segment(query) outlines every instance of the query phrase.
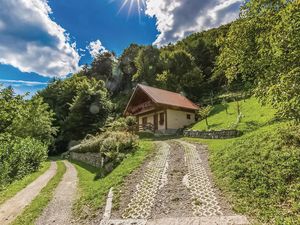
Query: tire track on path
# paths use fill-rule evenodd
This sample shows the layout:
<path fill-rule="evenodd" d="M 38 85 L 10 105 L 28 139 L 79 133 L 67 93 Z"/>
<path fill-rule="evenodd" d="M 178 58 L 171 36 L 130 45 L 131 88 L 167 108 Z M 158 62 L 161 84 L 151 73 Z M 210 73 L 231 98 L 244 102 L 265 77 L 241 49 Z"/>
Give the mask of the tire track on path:
<path fill-rule="evenodd" d="M 47 184 L 54 175 L 56 174 L 57 166 L 56 162 L 51 162 L 51 165 L 49 169 L 26 187 L 15 195 L 15 196 L 9 199 L 3 203 L 0 207 L 0 224 L 2 225 L 6 225 L 10 223 L 19 215 L 20 215 L 25 207 L 30 204 L 30 203 L 40 192 Z"/>
<path fill-rule="evenodd" d="M 76 194 L 78 180 L 77 176 L 77 172 L 74 166 L 68 161 L 64 161 L 67 169 L 65 174 L 64 174 L 63 178 L 57 187 L 54 193 L 54 197 L 53 198 L 48 205 L 44 210 L 42 214 L 37 220 L 35 224 L 38 225 L 50 225 L 48 224 L 55 225 L 53 224 L 61 225 L 65 225 L 72 224 L 72 207 Z"/>

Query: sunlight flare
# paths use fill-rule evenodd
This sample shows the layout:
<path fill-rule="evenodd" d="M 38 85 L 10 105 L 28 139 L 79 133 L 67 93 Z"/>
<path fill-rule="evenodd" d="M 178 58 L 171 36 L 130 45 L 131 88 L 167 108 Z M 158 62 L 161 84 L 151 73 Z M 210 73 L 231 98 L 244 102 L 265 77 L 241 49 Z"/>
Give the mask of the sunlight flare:
<path fill-rule="evenodd" d="M 145 6 L 145 0 L 121 0 L 123 1 L 121 6 L 118 12 L 118 15 L 127 5 L 128 7 L 128 17 L 132 12 L 133 8 L 137 8 L 136 9 L 140 18 L 141 14 L 141 12 Z"/>

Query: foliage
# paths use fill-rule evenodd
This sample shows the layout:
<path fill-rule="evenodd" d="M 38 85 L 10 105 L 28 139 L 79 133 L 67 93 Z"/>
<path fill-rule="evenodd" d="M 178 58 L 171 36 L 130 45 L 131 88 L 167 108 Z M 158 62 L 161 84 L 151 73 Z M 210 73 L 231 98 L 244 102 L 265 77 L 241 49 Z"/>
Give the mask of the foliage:
<path fill-rule="evenodd" d="M 33 173 L 27 175 L 21 179 L 19 180 L 17 180 L 7 186 L 5 186 L 3 190 L 0 190 L 0 205 L 8 199 L 12 197 L 36 179 L 41 175 L 47 170 L 48 170 L 50 166 L 50 162 L 48 161 L 42 163 L 39 170 Z"/>
<path fill-rule="evenodd" d="M 25 96 L 18 95 L 14 94 L 14 91 L 10 88 L 0 88 L 0 122 L 1 120 L 0 129 L 0 133 L 8 133 L 13 136 L 25 138 L 28 137 L 33 138 L 42 142 L 49 146 L 53 141 L 53 137 L 56 133 L 56 129 L 52 125 L 54 113 L 50 110 L 48 105 L 44 103 L 40 97 L 34 97 L 30 100 L 24 100 Z"/>
<path fill-rule="evenodd" d="M 140 141 L 137 150 L 129 155 L 124 159 L 120 165 L 104 178 L 98 179 L 96 178 L 98 173 L 99 173 L 99 169 L 92 167 L 80 162 L 75 162 L 76 168 L 78 172 L 80 193 L 80 197 L 76 201 L 74 210 L 76 215 L 82 219 L 91 218 L 97 215 L 97 212 L 104 206 L 106 197 L 109 190 L 112 186 L 114 189 L 114 196 L 118 195 L 117 191 L 121 190 L 122 185 L 127 176 L 140 166 L 148 156 L 152 153 L 154 149 L 153 142 L 147 141 Z"/>
<path fill-rule="evenodd" d="M 6 133 L 2 133 L 0 136 L 0 189 L 7 185 L 15 180 L 19 180 L 28 174 L 36 171 L 40 168 L 40 164 L 47 158 L 47 146 L 41 142 L 37 140 L 30 137 L 22 138 L 18 137 L 14 137 Z"/>
<path fill-rule="evenodd" d="M 200 68 L 196 66 L 191 55 L 183 50 L 176 50 L 174 51 L 162 51 L 160 56 L 160 60 L 162 65 L 163 71 L 161 74 L 158 74 L 156 79 L 159 83 L 160 86 L 166 89 L 177 92 L 183 92 L 192 97 L 195 93 L 195 89 L 200 86 L 203 81 L 203 77 L 202 72 Z"/>
<path fill-rule="evenodd" d="M 160 56 L 160 50 L 152 46 L 146 46 L 140 50 L 135 60 L 135 64 L 137 68 L 137 73 L 133 76 L 133 80 L 137 82 L 144 82 L 148 84 L 149 85 L 155 85 L 156 83 L 156 75 L 160 73 L 161 73 Z"/>
<path fill-rule="evenodd" d="M 248 1 L 242 9 L 241 19 L 233 23 L 230 28 L 227 37 L 220 41 L 223 47 L 220 55 L 218 58 L 218 67 L 224 70 L 227 77 L 231 82 L 237 79 L 241 80 L 244 88 L 253 86 L 255 88 L 254 93 L 262 102 L 271 104 L 277 111 L 279 116 L 285 118 L 291 118 L 298 122 L 300 121 L 299 107 L 300 103 L 299 88 L 300 67 L 298 57 L 300 53 L 300 37 L 299 33 L 300 25 L 300 5 L 298 1 L 281 1 L 261 0 L 259 1 Z"/>
<path fill-rule="evenodd" d="M 108 124 L 108 130 L 111 131 L 119 131 L 134 132 L 137 124 L 136 119 L 135 117 L 129 116 L 127 117 L 120 117 L 119 119 L 115 120 L 114 120 Z"/>
<path fill-rule="evenodd" d="M 134 135 L 128 132 L 114 131 L 108 131 L 103 133 L 96 136 L 90 137 L 88 139 L 84 139 L 79 145 L 70 149 L 73 151 L 82 153 L 89 152 L 95 152 L 100 153 L 105 158 L 105 162 L 113 162 L 114 166 L 118 164 L 125 158 L 127 154 L 136 150 L 137 146 L 137 136 Z"/>
<path fill-rule="evenodd" d="M 120 58 L 119 59 L 119 67 L 123 74 L 122 79 L 122 89 L 130 89 L 133 87 L 132 83 L 133 75 L 137 73 L 137 68 L 135 62 L 136 57 L 138 56 L 139 52 L 142 47 L 136 44 L 131 44 L 129 47 L 124 50 Z"/>
<path fill-rule="evenodd" d="M 78 74 L 64 80 L 54 80 L 43 90 L 38 94 L 43 97 L 44 101 L 49 104 L 51 109 L 55 112 L 55 125 L 59 126 L 60 130 L 56 138 L 56 148 L 50 151 L 53 153 L 57 151 L 61 152 L 66 151 L 69 144 L 72 140 L 77 140 L 82 139 L 89 133 L 94 134 L 104 125 L 111 109 L 111 103 L 103 81 L 98 81 L 93 78 L 90 79 L 80 74 Z"/>
<path fill-rule="evenodd" d="M 55 175 L 47 184 L 41 191 L 38 195 L 29 205 L 25 207 L 24 211 L 10 224 L 14 225 L 33 224 L 34 224 L 39 216 L 43 213 L 43 211 L 47 206 L 53 197 L 55 190 L 59 183 L 62 179 L 64 174 L 65 174 L 66 168 L 63 162 L 59 161 L 57 163 L 57 170 Z"/>
<path fill-rule="evenodd" d="M 205 120 L 207 128 L 209 128 L 208 119 L 207 119 L 209 116 L 213 108 L 212 106 L 208 105 L 209 106 L 201 107 L 200 108 L 198 111 L 198 114 L 200 118 L 200 119 Z"/>

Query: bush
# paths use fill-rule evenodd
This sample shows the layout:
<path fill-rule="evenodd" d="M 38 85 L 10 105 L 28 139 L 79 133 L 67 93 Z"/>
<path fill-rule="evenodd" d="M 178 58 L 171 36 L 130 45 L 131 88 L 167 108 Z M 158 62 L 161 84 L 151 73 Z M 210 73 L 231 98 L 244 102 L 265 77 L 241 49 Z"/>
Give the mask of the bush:
<path fill-rule="evenodd" d="M 125 118 L 124 117 L 120 117 L 119 119 L 113 121 L 108 124 L 108 131 L 122 131 L 133 132 L 135 130 L 136 126 L 136 118 L 134 117 L 129 116 Z"/>
<path fill-rule="evenodd" d="M 300 194 L 300 127 L 293 127 L 279 128 L 276 126 L 271 126 L 265 129 L 246 135 L 225 148 L 226 149 L 215 149 L 212 153 L 212 167 L 218 179 L 220 186 L 227 187 L 229 192 L 233 195 L 235 203 L 235 209 L 243 213 L 247 213 L 250 215 L 254 215 L 263 222 L 269 224 L 300 224 L 299 216 L 300 212 L 299 198 Z"/>
<path fill-rule="evenodd" d="M 100 153 L 104 157 L 106 162 L 112 162 L 116 164 L 120 163 L 128 153 L 135 151 L 137 147 L 137 136 L 132 134 L 128 132 L 124 132 L 118 131 L 119 132 L 110 131 L 106 132 L 98 135 L 93 137 L 93 136 L 88 139 L 83 140 L 78 146 L 71 148 L 71 151 L 79 152 L 80 153 L 93 152 Z"/>
<path fill-rule="evenodd" d="M 39 141 L 29 137 L 25 138 L 13 137 L 6 133 L 2 133 L 4 134 L 0 134 L 0 189 L 7 185 L 15 180 L 20 179 L 26 175 L 39 169 L 40 163 L 47 158 L 47 146 Z"/>

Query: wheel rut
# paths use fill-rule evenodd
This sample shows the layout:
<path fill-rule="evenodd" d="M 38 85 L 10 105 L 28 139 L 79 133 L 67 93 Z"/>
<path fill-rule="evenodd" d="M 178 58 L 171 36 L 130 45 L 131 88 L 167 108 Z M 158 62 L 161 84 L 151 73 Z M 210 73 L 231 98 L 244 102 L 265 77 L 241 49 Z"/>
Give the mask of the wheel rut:
<path fill-rule="evenodd" d="M 15 196 L 9 199 L 0 206 L 0 224 L 2 225 L 6 225 L 11 223 L 17 216 L 21 214 L 24 208 L 31 203 L 31 202 L 40 192 L 47 184 L 54 175 L 56 174 L 57 166 L 56 162 L 51 162 L 51 165 L 49 169 L 26 187 L 15 195 Z"/>
<path fill-rule="evenodd" d="M 76 194 L 78 180 L 77 177 L 77 172 L 74 166 L 68 161 L 64 161 L 67 169 L 61 181 L 55 190 L 53 199 L 50 202 L 41 215 L 37 220 L 35 224 L 38 225 L 60 225 L 64 224 L 65 225 L 72 224 L 72 207 Z"/>

